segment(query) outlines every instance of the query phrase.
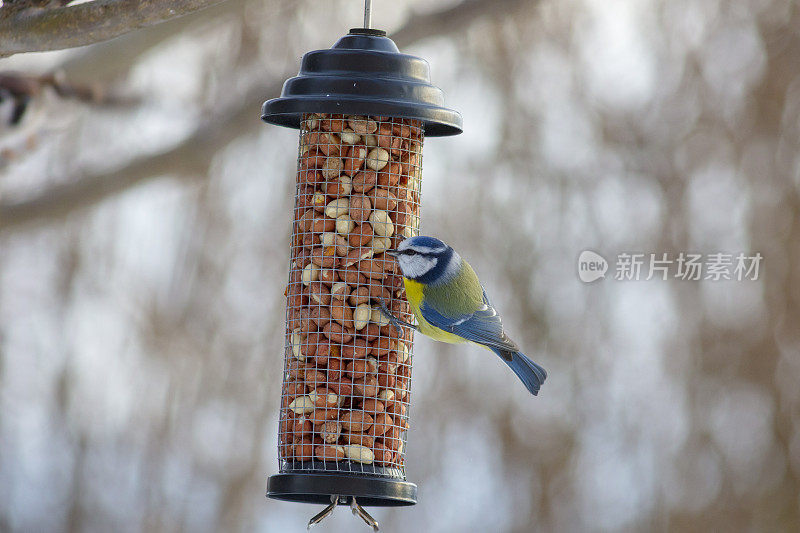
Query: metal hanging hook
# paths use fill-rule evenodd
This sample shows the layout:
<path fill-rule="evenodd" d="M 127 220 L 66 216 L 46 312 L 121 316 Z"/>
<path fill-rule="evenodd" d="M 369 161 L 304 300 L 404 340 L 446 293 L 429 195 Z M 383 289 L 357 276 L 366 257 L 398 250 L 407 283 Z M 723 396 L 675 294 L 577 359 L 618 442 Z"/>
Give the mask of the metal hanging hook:
<path fill-rule="evenodd" d="M 346 500 L 344 496 L 335 495 L 331 495 L 330 498 L 331 503 L 320 512 L 311 518 L 307 526 L 307 530 L 311 530 L 313 527 L 332 514 L 338 504 L 345 504 Z M 361 518 L 375 532 L 379 532 L 379 525 L 377 521 L 357 502 L 354 496 L 350 499 L 350 507 L 353 515 Z"/>
<path fill-rule="evenodd" d="M 351 504 L 350 504 L 353 515 L 362 518 L 367 525 L 372 528 L 374 532 L 379 532 L 379 525 L 377 521 L 357 502 L 355 497 L 352 497 Z"/>
<path fill-rule="evenodd" d="M 372 20 L 372 0 L 365 0 L 364 11 L 364 23 L 363 27 L 369 29 L 371 28 Z"/>
<path fill-rule="evenodd" d="M 307 526 L 307 530 L 311 530 L 311 528 L 320 522 L 325 518 L 331 515 L 338 503 L 338 495 L 331 495 L 330 497 L 331 503 L 327 506 L 320 512 L 311 518 Z"/>

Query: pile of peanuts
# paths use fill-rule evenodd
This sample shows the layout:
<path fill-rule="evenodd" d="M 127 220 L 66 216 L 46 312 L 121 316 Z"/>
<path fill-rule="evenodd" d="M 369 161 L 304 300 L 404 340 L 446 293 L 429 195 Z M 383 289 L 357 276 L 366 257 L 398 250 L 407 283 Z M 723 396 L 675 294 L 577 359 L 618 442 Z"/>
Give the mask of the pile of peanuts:
<path fill-rule="evenodd" d="M 349 462 L 402 468 L 409 395 L 413 330 L 393 325 L 379 307 L 382 302 L 395 316 L 409 323 L 412 319 L 404 294 L 402 278 L 395 260 L 384 252 L 417 233 L 419 224 L 420 172 L 423 132 L 419 120 L 325 114 L 306 114 L 302 120 L 287 307 L 287 344 L 279 436 L 280 469 L 313 468 L 313 463 L 297 465 L 297 461 Z"/>

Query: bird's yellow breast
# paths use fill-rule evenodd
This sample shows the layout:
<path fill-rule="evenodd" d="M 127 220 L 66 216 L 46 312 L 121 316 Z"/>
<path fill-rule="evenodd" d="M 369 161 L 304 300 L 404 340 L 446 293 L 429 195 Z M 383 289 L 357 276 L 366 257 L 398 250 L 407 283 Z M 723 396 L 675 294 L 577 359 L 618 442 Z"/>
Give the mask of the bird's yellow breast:
<path fill-rule="evenodd" d="M 418 322 L 421 333 L 436 340 L 449 343 L 463 343 L 467 341 L 461 337 L 443 330 L 431 324 L 425 320 L 419 308 L 424 300 L 423 284 L 413 280 L 404 277 L 404 284 L 406 293 L 406 297 L 410 305 L 411 310 Z"/>

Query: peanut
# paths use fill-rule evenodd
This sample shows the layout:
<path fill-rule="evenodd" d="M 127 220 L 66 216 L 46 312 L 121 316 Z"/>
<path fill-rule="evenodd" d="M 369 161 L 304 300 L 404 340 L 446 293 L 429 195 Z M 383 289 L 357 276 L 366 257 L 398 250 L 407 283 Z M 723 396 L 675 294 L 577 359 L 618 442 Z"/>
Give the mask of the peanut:
<path fill-rule="evenodd" d="M 320 241 L 324 248 L 325 247 L 335 246 L 335 254 L 339 256 L 345 256 L 348 251 L 348 243 L 346 239 L 337 233 L 331 232 L 323 232 L 320 237 Z"/>
<path fill-rule="evenodd" d="M 339 156 L 341 151 L 340 140 L 337 135 L 330 133 L 321 133 L 319 137 L 319 150 L 326 155 L 332 155 Z"/>
<path fill-rule="evenodd" d="M 324 232 L 331 231 L 335 228 L 336 221 L 332 219 L 324 217 L 318 216 L 313 218 L 311 222 L 310 230 L 314 233 L 320 233 Z"/>
<path fill-rule="evenodd" d="M 309 312 L 309 321 L 314 323 L 320 329 L 329 322 L 331 318 L 329 310 L 325 307 L 319 306 L 312 306 Z"/>
<path fill-rule="evenodd" d="M 342 366 L 342 360 L 337 356 L 330 355 L 328 359 L 327 364 L 328 369 L 327 372 L 327 376 L 330 387 L 328 387 L 339 395 L 340 400 L 344 400 L 345 394 L 340 391 L 335 385 L 342 377 L 343 373 Z"/>
<path fill-rule="evenodd" d="M 352 184 L 352 189 L 357 192 L 362 193 L 366 193 L 372 189 L 377 183 L 377 173 L 373 171 L 365 171 L 360 172 L 353 177 Z"/>
<path fill-rule="evenodd" d="M 384 210 L 379 210 L 375 209 L 369 216 L 369 221 L 372 225 L 374 233 L 379 236 L 390 237 L 394 234 L 394 225 L 392 222 L 388 212 Z"/>
<path fill-rule="evenodd" d="M 320 385 L 324 385 L 326 381 L 326 376 L 321 372 L 312 368 L 307 368 L 304 373 L 304 380 L 307 386 L 314 388 Z"/>
<path fill-rule="evenodd" d="M 329 382 L 328 387 L 338 393 L 342 397 L 351 395 L 353 391 L 353 384 L 351 379 L 347 377 L 341 377 L 338 381 L 334 382 Z"/>
<path fill-rule="evenodd" d="M 338 276 L 336 270 L 327 268 L 319 270 L 319 281 L 328 286 L 332 285 L 338 281 Z"/>
<path fill-rule="evenodd" d="M 393 451 L 381 443 L 376 442 L 373 447 L 374 455 L 374 459 L 375 463 L 386 464 L 392 463 L 394 455 Z"/>
<path fill-rule="evenodd" d="M 327 443 L 331 444 L 337 442 L 341 433 L 342 429 L 341 423 L 335 420 L 331 420 L 323 423 L 320 429 L 320 433 L 323 439 Z"/>
<path fill-rule="evenodd" d="M 353 312 L 350 307 L 345 304 L 343 300 L 334 305 L 331 305 L 330 310 L 332 319 L 339 323 L 345 328 L 353 328 Z"/>
<path fill-rule="evenodd" d="M 377 372 L 377 364 L 371 361 L 364 359 L 358 359 L 360 360 L 353 361 L 347 364 L 346 371 L 353 378 L 365 378 L 369 374 L 373 374 Z"/>
<path fill-rule="evenodd" d="M 390 238 L 386 237 L 376 237 L 372 239 L 371 245 L 375 255 L 380 254 L 391 248 L 392 244 Z"/>
<path fill-rule="evenodd" d="M 344 259 L 343 263 L 345 267 L 349 267 L 356 264 L 363 260 L 370 258 L 375 254 L 372 248 L 366 247 L 362 247 L 360 248 L 352 249 L 347 255 Z"/>
<path fill-rule="evenodd" d="M 321 460 L 333 460 L 337 461 L 345 459 L 347 456 L 343 446 L 333 445 L 318 445 L 315 449 L 315 456 Z"/>
<path fill-rule="evenodd" d="M 374 460 L 374 454 L 371 449 L 367 448 L 367 447 L 355 444 L 349 444 L 343 446 L 346 456 L 351 460 L 365 464 L 372 464 Z"/>
<path fill-rule="evenodd" d="M 344 429 L 345 429 L 351 432 L 360 433 L 366 432 L 371 426 L 373 422 L 373 417 L 364 411 L 356 410 L 349 410 L 340 414 L 339 419 Z"/>
<path fill-rule="evenodd" d="M 330 268 L 336 265 L 336 258 L 335 254 L 336 250 L 336 246 L 319 246 L 311 249 L 311 261 L 318 266 L 324 268 Z"/>
<path fill-rule="evenodd" d="M 327 157 L 321 169 L 322 174 L 326 180 L 334 179 L 338 177 L 344 168 L 344 166 L 341 159 L 337 155 L 335 156 Z"/>
<path fill-rule="evenodd" d="M 374 376 L 366 376 L 366 377 L 353 380 L 353 388 L 358 395 L 369 397 L 377 396 L 379 389 L 377 378 Z"/>
<path fill-rule="evenodd" d="M 336 218 L 335 226 L 337 233 L 343 235 L 347 235 L 355 228 L 355 223 L 348 214 L 342 214 Z"/>
<path fill-rule="evenodd" d="M 311 438 L 306 437 L 294 443 L 294 457 L 301 460 L 311 460 L 313 453 L 313 446 Z"/>
<path fill-rule="evenodd" d="M 330 304 L 331 296 L 327 287 L 320 281 L 313 281 L 309 287 L 309 299 L 323 306 L 326 306 Z"/>
<path fill-rule="evenodd" d="M 358 332 L 365 327 L 370 320 L 371 315 L 372 311 L 371 307 L 367 303 L 362 303 L 356 307 L 354 314 L 354 327 Z"/>
<path fill-rule="evenodd" d="M 394 423 L 394 421 L 391 416 L 383 412 L 380 412 L 375 415 L 373 425 L 370 429 L 368 433 L 376 437 L 381 436 L 391 429 Z"/>
<path fill-rule="evenodd" d="M 350 197 L 349 208 L 349 214 L 352 220 L 358 223 L 366 222 L 371 214 L 372 204 L 369 198 L 361 193 Z"/>
<path fill-rule="evenodd" d="M 377 122 L 362 116 L 354 116 L 348 120 L 348 125 L 355 133 L 362 134 L 369 134 L 373 133 L 377 130 L 378 126 Z"/>
<path fill-rule="evenodd" d="M 337 322 L 330 322 L 324 326 L 323 331 L 326 337 L 335 342 L 349 342 L 353 338 L 353 334 L 349 332 L 350 331 Z"/>
<path fill-rule="evenodd" d="M 341 197 L 345 197 L 351 193 L 352 189 L 352 178 L 346 175 L 342 175 L 338 178 L 325 184 L 325 195 L 336 198 Z"/>
<path fill-rule="evenodd" d="M 282 395 L 293 398 L 292 400 L 299 396 L 305 395 L 306 389 L 305 384 L 300 381 L 289 381 L 285 383 L 282 391 Z"/>
<path fill-rule="evenodd" d="M 346 257 L 342 263 L 344 269 L 340 270 L 340 276 L 348 285 L 356 287 L 367 283 L 367 278 L 357 270 L 357 263 L 361 258 L 357 252 L 355 259 Z"/>
<path fill-rule="evenodd" d="M 359 262 L 359 268 L 362 273 L 369 278 L 379 280 L 385 278 L 385 273 L 382 262 L 371 259 L 364 259 Z"/>
<path fill-rule="evenodd" d="M 304 267 L 302 274 L 302 281 L 303 285 L 307 286 L 313 281 L 317 281 L 319 274 L 319 267 L 311 261 L 309 264 Z"/>
<path fill-rule="evenodd" d="M 377 209 L 388 211 L 393 211 L 397 205 L 397 197 L 387 189 L 375 187 L 370 193 L 373 201 L 374 207 Z"/>
<path fill-rule="evenodd" d="M 381 401 L 377 399 L 373 398 L 367 398 L 362 401 L 361 409 L 365 411 L 365 412 L 378 413 L 385 411 L 385 404 Z"/>
<path fill-rule="evenodd" d="M 302 337 L 299 329 L 292 332 L 291 337 L 292 352 L 294 357 L 301 362 L 305 360 L 305 356 L 302 352 L 302 344 L 304 339 Z"/>
<path fill-rule="evenodd" d="M 316 408 L 337 406 L 339 399 L 338 395 L 330 391 L 324 387 L 320 387 L 309 393 L 308 397 L 313 401 Z"/>
<path fill-rule="evenodd" d="M 333 284 L 331 290 L 331 296 L 332 302 L 346 301 L 350 293 L 348 285 L 344 282 L 340 282 Z"/>
<path fill-rule="evenodd" d="M 353 130 L 349 128 L 345 128 L 342 132 L 340 136 L 341 140 L 343 143 L 352 145 L 357 143 L 361 140 L 361 136 L 353 131 Z"/>
<path fill-rule="evenodd" d="M 322 212 L 325 206 L 326 195 L 318 191 L 313 194 L 310 200 L 310 202 L 314 209 L 319 212 Z"/>
<path fill-rule="evenodd" d="M 335 219 L 341 215 L 347 214 L 350 208 L 350 199 L 343 197 L 344 198 L 339 198 L 328 203 L 324 210 L 325 215 L 331 218 Z"/>
<path fill-rule="evenodd" d="M 373 240 L 374 236 L 371 224 L 368 222 L 364 222 L 355 226 L 353 230 L 348 236 L 350 246 L 355 247 L 362 247 L 368 245 Z"/>
<path fill-rule="evenodd" d="M 360 338 L 356 338 L 352 342 L 342 347 L 342 357 L 349 359 L 359 359 L 366 358 L 371 352 L 371 347 L 366 339 Z"/>
<path fill-rule="evenodd" d="M 374 447 L 375 443 L 374 437 L 366 433 L 361 433 L 343 432 L 342 434 L 343 440 L 350 444 L 356 444 L 364 446 L 370 448 Z"/>
<path fill-rule="evenodd" d="M 384 168 L 389 163 L 389 152 L 383 148 L 378 147 L 372 149 L 368 154 L 366 160 L 366 165 L 373 170 L 378 171 Z M 323 168 L 323 174 L 325 174 L 324 166 Z"/>
<path fill-rule="evenodd" d="M 289 404 L 289 408 L 296 414 L 307 414 L 313 412 L 315 408 L 314 402 L 310 396 L 305 395 L 296 398 Z"/>
<path fill-rule="evenodd" d="M 388 325 L 390 322 L 389 318 L 385 315 L 381 309 L 377 308 L 373 308 L 370 317 L 370 321 L 375 323 L 382 327 Z"/>
<path fill-rule="evenodd" d="M 378 397 L 379 399 L 387 402 L 391 402 L 394 400 L 395 396 L 394 391 L 393 391 L 389 389 L 384 389 L 379 392 Z"/>
<path fill-rule="evenodd" d="M 363 165 L 368 153 L 367 147 L 362 146 L 353 146 L 348 150 L 343 169 L 345 175 L 353 177 Z"/>
<path fill-rule="evenodd" d="M 400 362 L 405 363 L 407 362 L 410 356 L 410 352 L 408 346 L 403 342 L 398 340 L 396 349 L 398 356 Z"/>
<path fill-rule="evenodd" d="M 310 421 L 316 426 L 323 424 L 327 421 L 334 420 L 338 417 L 339 413 L 338 408 L 317 408 L 309 415 L 307 415 Z"/>
<path fill-rule="evenodd" d="M 350 304 L 357 307 L 368 302 L 371 296 L 370 292 L 368 287 L 361 286 L 355 289 L 350 295 L 349 300 Z"/>

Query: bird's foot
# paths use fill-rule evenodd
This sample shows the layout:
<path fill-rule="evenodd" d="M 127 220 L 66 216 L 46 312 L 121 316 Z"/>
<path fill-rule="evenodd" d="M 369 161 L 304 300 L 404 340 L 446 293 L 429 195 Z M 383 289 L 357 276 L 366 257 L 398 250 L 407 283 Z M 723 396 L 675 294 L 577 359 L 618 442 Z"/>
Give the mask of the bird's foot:
<path fill-rule="evenodd" d="M 391 324 L 395 327 L 396 332 L 400 335 L 401 333 L 399 326 L 405 326 L 410 328 L 415 331 L 419 332 L 419 326 L 409 323 L 398 318 L 393 315 L 386 304 L 384 300 L 379 300 L 379 304 L 378 306 L 382 313 L 389 319 Z"/>

